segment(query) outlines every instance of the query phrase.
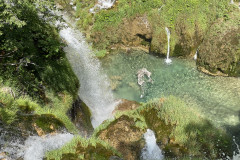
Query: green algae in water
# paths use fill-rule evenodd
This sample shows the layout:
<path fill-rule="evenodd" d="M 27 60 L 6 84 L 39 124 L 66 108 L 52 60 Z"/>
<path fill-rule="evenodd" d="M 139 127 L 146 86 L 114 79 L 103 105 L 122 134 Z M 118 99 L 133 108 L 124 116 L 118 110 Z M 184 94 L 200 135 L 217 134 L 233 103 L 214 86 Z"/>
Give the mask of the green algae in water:
<path fill-rule="evenodd" d="M 122 98 L 130 100 L 134 100 L 140 102 L 145 102 L 154 98 L 163 97 L 171 95 L 179 97 L 183 99 L 187 103 L 189 107 L 196 107 L 202 112 L 205 117 L 210 119 L 214 123 L 221 126 L 226 125 L 236 125 L 239 123 L 240 103 L 240 78 L 222 77 L 215 77 L 206 75 L 200 72 L 196 68 L 195 61 L 191 60 L 177 59 L 173 58 L 173 63 L 170 65 L 165 64 L 164 59 L 153 56 L 140 51 L 136 51 L 129 54 L 127 53 L 121 53 L 109 55 L 102 60 L 102 64 L 105 71 L 111 80 L 114 94 L 116 98 Z M 145 83 L 144 88 L 144 97 L 140 99 L 141 90 L 137 82 L 137 71 L 143 68 L 145 68 L 152 73 L 151 77 L 153 81 L 153 84 L 149 83 Z"/>

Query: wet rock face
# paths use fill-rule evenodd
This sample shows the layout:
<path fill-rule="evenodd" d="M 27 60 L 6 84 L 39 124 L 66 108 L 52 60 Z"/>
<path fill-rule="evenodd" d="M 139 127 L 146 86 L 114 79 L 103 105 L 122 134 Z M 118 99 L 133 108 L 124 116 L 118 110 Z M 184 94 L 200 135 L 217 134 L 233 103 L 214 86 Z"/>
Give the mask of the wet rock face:
<path fill-rule="evenodd" d="M 205 72 L 213 75 L 240 76 L 240 29 L 239 25 L 240 19 L 240 15 L 238 11 L 229 17 L 230 18 L 220 19 L 214 24 L 213 24 L 204 40 L 199 49 L 199 53 L 197 63 L 199 69 Z"/>
<path fill-rule="evenodd" d="M 100 132 L 98 137 L 103 140 L 107 142 L 112 146 L 118 150 L 120 152 L 121 152 L 124 157 L 124 159 L 131 160 L 135 160 L 139 159 L 140 154 L 144 144 L 141 143 L 142 136 L 144 132 L 135 126 L 135 123 L 133 119 L 128 117 L 128 116 L 123 115 L 118 119 L 110 124 L 108 128 Z"/>
<path fill-rule="evenodd" d="M 124 45 L 135 46 L 139 46 L 143 45 L 143 41 L 147 42 L 151 42 L 152 34 L 150 23 L 148 21 L 147 16 L 143 16 L 141 17 L 137 17 L 132 20 L 128 20 L 124 19 L 123 21 L 123 25 L 121 25 L 120 32 L 122 32 L 121 36 L 121 40 Z"/>
<path fill-rule="evenodd" d="M 195 21 L 194 26 L 194 30 L 192 33 L 191 30 L 186 23 L 182 22 L 184 20 L 182 19 L 187 19 L 187 17 L 181 17 L 180 19 L 179 17 L 176 23 L 176 29 L 175 29 L 177 40 L 176 38 L 176 43 L 174 47 L 173 54 L 175 56 L 182 56 L 186 57 L 190 56 L 192 58 L 201 42 L 202 42 L 204 35 L 204 31 L 202 27 L 201 29 L 199 22 Z"/>
<path fill-rule="evenodd" d="M 108 39 L 110 42 L 107 47 L 109 49 L 123 49 L 127 51 L 131 49 L 138 49 L 143 50 L 147 52 L 149 51 L 150 45 L 152 38 L 152 28 L 150 23 L 148 20 L 146 15 L 142 15 L 144 16 L 140 16 L 129 19 L 124 18 L 118 29 L 114 29 L 110 27 L 108 28 L 108 32 L 103 34 L 104 33 L 98 32 L 91 34 L 91 38 L 93 39 L 93 43 L 97 45 L 98 44 L 105 40 L 104 37 Z"/>
<path fill-rule="evenodd" d="M 70 116 L 72 120 L 75 125 L 83 135 L 87 136 L 91 134 L 93 130 L 93 127 L 91 123 L 91 113 L 89 109 L 85 103 L 79 98 L 73 103 L 71 110 L 69 112 Z"/>
<path fill-rule="evenodd" d="M 201 43 L 203 39 L 205 32 L 203 28 L 201 27 L 200 22 L 196 21 L 193 23 L 194 27 L 190 26 L 186 20 L 189 18 L 185 15 L 180 15 L 177 19 L 175 23 L 175 28 L 169 28 L 170 30 L 171 35 L 170 42 L 170 56 L 185 57 L 193 57 L 198 47 Z M 151 45 L 151 49 L 150 47 L 151 52 L 159 54 L 163 56 L 167 54 L 167 47 L 168 43 L 167 38 L 167 34 L 165 30 L 164 31 L 165 25 L 160 23 L 160 24 L 153 26 L 156 28 L 153 33 Z M 165 21 L 163 20 L 158 20 L 161 21 Z"/>

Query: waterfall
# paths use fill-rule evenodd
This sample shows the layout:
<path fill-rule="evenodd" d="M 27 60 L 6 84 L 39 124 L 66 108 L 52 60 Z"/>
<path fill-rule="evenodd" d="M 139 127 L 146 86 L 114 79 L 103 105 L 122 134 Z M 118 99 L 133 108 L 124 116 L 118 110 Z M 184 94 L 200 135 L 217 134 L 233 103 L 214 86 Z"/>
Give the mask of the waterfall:
<path fill-rule="evenodd" d="M 237 151 L 234 151 L 233 154 L 233 160 L 240 160 L 240 150 L 239 146 L 236 142 L 235 137 L 233 137 L 233 141 L 237 148 Z"/>
<path fill-rule="evenodd" d="M 172 62 L 173 61 L 169 58 L 170 50 L 170 32 L 168 28 L 166 26 L 165 29 L 167 34 L 168 44 L 167 58 L 166 56 L 165 62 L 168 64 L 171 64 Z"/>
<path fill-rule="evenodd" d="M 24 151 L 23 150 L 24 156 L 24 160 L 42 160 L 44 157 L 46 152 L 49 151 L 57 149 L 61 147 L 66 143 L 70 141 L 74 136 L 73 135 L 69 133 L 64 133 L 66 134 L 47 135 L 46 137 L 32 136 L 28 138 L 25 142 Z"/>
<path fill-rule="evenodd" d="M 230 4 L 234 4 L 234 1 L 232 0 L 230 2 Z"/>
<path fill-rule="evenodd" d="M 147 129 L 147 131 L 144 135 L 144 139 L 145 139 L 146 143 L 145 147 L 142 150 L 141 159 L 144 160 L 162 160 L 164 157 L 161 150 L 156 143 L 156 140 L 155 135 L 153 131 L 149 129 Z"/>
<path fill-rule="evenodd" d="M 195 60 L 197 60 L 197 56 L 198 50 L 197 50 L 193 58 Z"/>
<path fill-rule="evenodd" d="M 111 89 L 109 81 L 107 76 L 101 72 L 101 66 L 99 61 L 93 54 L 88 45 L 85 41 L 84 38 L 80 32 L 70 27 L 64 27 L 60 32 L 61 37 L 67 44 L 64 50 L 71 65 L 80 82 L 80 86 L 79 95 L 80 97 L 90 109 L 92 114 L 92 124 L 94 128 L 95 128 L 105 120 L 111 117 L 117 102 L 115 102 Z M 65 18 L 66 21 L 70 21 L 66 17 Z"/>
<path fill-rule="evenodd" d="M 98 2 L 94 7 L 89 10 L 91 13 L 96 13 L 95 9 L 96 11 L 98 8 L 98 10 L 111 8 L 114 4 L 115 2 L 115 0 L 98 0 Z"/>

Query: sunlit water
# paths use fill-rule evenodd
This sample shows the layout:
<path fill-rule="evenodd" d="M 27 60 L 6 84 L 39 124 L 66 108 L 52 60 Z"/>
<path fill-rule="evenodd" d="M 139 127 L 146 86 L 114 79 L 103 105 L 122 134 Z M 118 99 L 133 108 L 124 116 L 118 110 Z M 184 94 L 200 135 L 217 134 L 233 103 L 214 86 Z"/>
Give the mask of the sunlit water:
<path fill-rule="evenodd" d="M 42 160 L 45 156 L 46 152 L 57 149 L 61 147 L 66 143 L 70 141 L 70 140 L 75 136 L 69 133 L 62 133 L 51 135 L 46 135 L 41 137 L 36 135 L 34 136 L 29 136 L 29 137 L 22 135 L 19 129 L 11 127 L 6 128 L 1 128 L 1 122 L 0 125 L 0 160 L 14 160 L 18 159 L 31 160 Z"/>
<path fill-rule="evenodd" d="M 195 61 L 193 60 L 173 59 L 173 63 L 170 65 L 166 65 L 163 59 L 138 51 L 131 53 L 113 54 L 102 60 L 103 67 L 111 80 L 112 86 L 116 98 L 123 98 L 143 102 L 154 98 L 172 95 L 179 97 L 187 103 L 189 107 L 197 107 L 202 113 L 202 115 L 211 120 L 214 124 L 222 126 L 227 125 L 234 126 L 239 124 L 240 102 L 240 78 L 220 77 L 215 77 L 206 75 L 200 72 L 196 68 Z M 137 71 L 142 68 L 145 68 L 152 73 L 151 77 L 154 83 L 146 83 L 144 87 L 144 97 L 140 99 L 141 90 L 137 83 Z"/>
<path fill-rule="evenodd" d="M 148 129 L 147 128 L 147 132 L 144 135 L 145 142 L 146 142 L 145 146 L 142 150 L 141 155 L 141 159 L 144 160 L 162 160 L 164 157 L 161 150 L 158 146 L 156 142 L 156 138 L 154 132 L 152 130 Z"/>
<path fill-rule="evenodd" d="M 70 141 L 74 136 L 73 135 L 69 133 L 66 133 L 64 134 L 48 135 L 44 137 L 34 136 L 29 137 L 25 142 L 24 149 L 23 147 L 24 151 L 21 153 L 24 153 L 24 160 L 42 160 L 44 157 L 46 152 L 57 149 L 61 147 L 66 143 Z"/>
<path fill-rule="evenodd" d="M 96 127 L 104 121 L 112 116 L 112 112 L 117 103 L 114 99 L 112 92 L 110 88 L 108 77 L 102 73 L 101 69 L 101 65 L 97 58 L 96 58 L 88 45 L 85 41 L 85 39 L 81 33 L 77 29 L 73 29 L 73 27 L 68 27 L 60 29 L 60 34 L 61 38 L 68 44 L 64 49 L 64 50 L 71 65 L 80 82 L 80 86 L 79 95 L 80 97 L 86 104 L 90 109 L 92 114 L 92 124 L 94 128 Z M 71 21 L 64 15 L 64 19 L 68 22 Z"/>

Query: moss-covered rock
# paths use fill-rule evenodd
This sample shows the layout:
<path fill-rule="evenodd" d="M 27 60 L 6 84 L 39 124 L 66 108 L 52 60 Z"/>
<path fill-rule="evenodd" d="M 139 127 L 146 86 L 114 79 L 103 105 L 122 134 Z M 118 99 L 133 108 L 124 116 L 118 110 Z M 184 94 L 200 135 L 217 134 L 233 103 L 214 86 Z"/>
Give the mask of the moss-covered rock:
<path fill-rule="evenodd" d="M 78 129 L 83 135 L 88 136 L 93 132 L 93 127 L 91 123 L 91 112 L 86 104 L 79 98 L 73 103 L 72 107 L 69 111 L 69 113 L 73 122 Z"/>
<path fill-rule="evenodd" d="M 81 18 L 78 22 L 80 27 L 87 33 L 88 40 L 92 41 L 94 47 L 98 49 L 107 49 L 107 50 L 119 48 L 123 48 L 127 50 L 130 48 L 137 49 L 149 50 L 158 54 L 165 55 L 167 52 L 167 37 L 165 27 L 169 28 L 171 32 L 171 51 L 170 55 L 175 56 L 192 57 L 201 43 L 205 35 L 209 28 L 216 19 L 227 16 L 232 12 L 234 7 L 228 4 L 229 2 L 221 0 L 222 1 L 211 0 L 207 1 L 203 0 L 195 0 L 187 2 L 183 0 L 177 1 L 172 0 L 166 1 L 161 0 L 147 1 L 142 0 L 140 1 L 120 0 L 115 4 L 113 8 L 106 10 L 102 10 L 94 14 L 89 13 L 89 10 L 95 3 L 86 0 L 78 1 L 79 7 L 76 12 L 76 16 Z"/>
<path fill-rule="evenodd" d="M 240 22 L 240 12 L 237 10 L 231 14 L 219 19 L 212 25 L 199 49 L 198 58 L 197 62 L 199 69 L 210 74 L 215 75 L 240 76 L 240 26 L 239 28 Z"/>
<path fill-rule="evenodd" d="M 51 160 L 82 160 L 80 159 L 87 160 L 109 160 L 112 156 L 121 157 L 121 154 L 114 149 L 105 142 L 101 140 L 97 139 L 93 137 L 89 139 L 85 139 L 79 136 L 75 136 L 72 141 L 67 144 L 60 149 L 48 152 L 46 156 L 46 159 Z"/>
<path fill-rule="evenodd" d="M 146 129 L 149 128 L 154 131 L 159 145 L 164 152 L 166 158 L 179 158 L 179 159 L 190 156 L 196 158 L 201 158 L 206 157 L 210 159 L 224 158 L 232 156 L 231 143 L 231 139 L 224 130 L 215 127 L 207 120 L 201 117 L 198 110 L 193 108 L 189 108 L 186 104 L 176 97 L 171 96 L 166 98 L 157 99 L 142 105 L 134 110 L 124 111 L 117 112 L 114 120 L 110 121 L 106 121 L 95 130 L 93 137 L 98 137 L 108 143 L 122 153 L 125 159 L 138 159 L 144 144 L 142 136 Z"/>
<path fill-rule="evenodd" d="M 147 124 L 149 128 L 153 130 L 156 134 L 157 141 L 160 142 L 162 150 L 165 152 L 165 156 L 173 158 L 178 157 L 178 158 L 187 157 L 190 155 L 197 158 L 203 157 L 207 157 L 211 159 L 222 158 L 226 158 L 226 156 L 232 156 L 231 145 L 231 139 L 226 133 L 226 132 L 213 126 L 208 120 L 202 118 L 197 110 L 193 108 L 189 108 L 185 103 L 176 97 L 171 96 L 164 99 L 156 100 L 147 104 L 141 108 L 139 108 L 139 113 L 144 116 Z"/>
<path fill-rule="evenodd" d="M 127 116 L 128 115 L 123 115 L 111 123 L 110 123 L 106 129 L 104 129 L 97 133 L 97 137 L 107 142 L 112 146 L 118 150 L 123 155 L 124 159 L 132 160 L 136 160 L 140 158 L 141 148 L 142 150 L 143 146 L 141 142 L 144 131 L 136 126 L 134 119 Z"/>

